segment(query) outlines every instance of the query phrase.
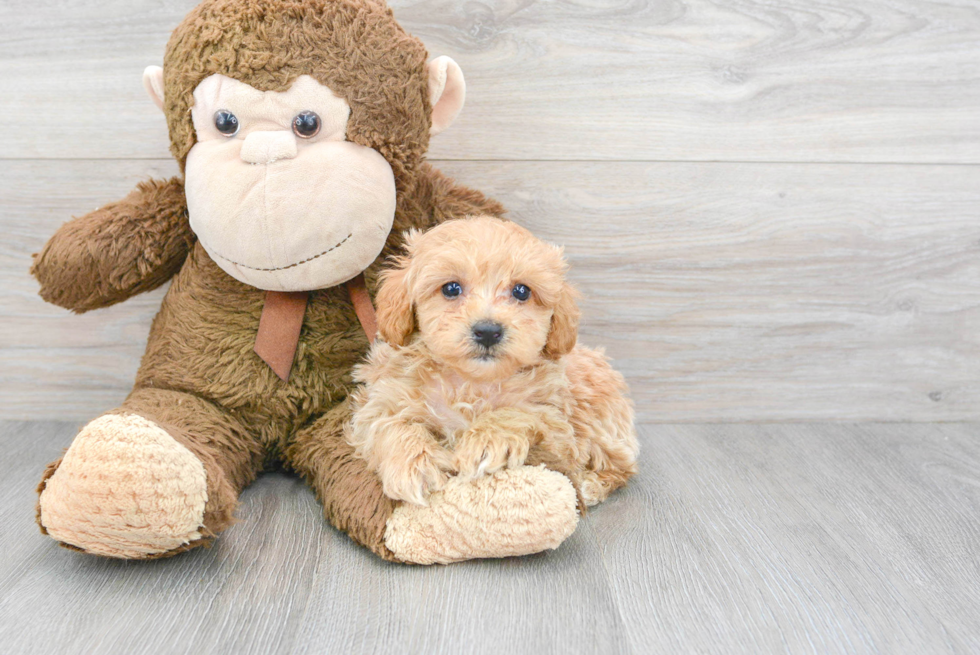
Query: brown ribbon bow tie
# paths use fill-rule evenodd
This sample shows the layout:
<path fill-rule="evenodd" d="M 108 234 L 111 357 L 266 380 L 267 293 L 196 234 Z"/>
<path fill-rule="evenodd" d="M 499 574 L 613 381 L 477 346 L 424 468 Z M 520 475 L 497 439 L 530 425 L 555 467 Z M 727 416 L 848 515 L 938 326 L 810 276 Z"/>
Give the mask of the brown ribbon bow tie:
<path fill-rule="evenodd" d="M 281 380 L 288 381 L 297 348 L 304 317 L 311 292 L 306 291 L 294 292 L 267 291 L 254 347 L 254 351 L 268 364 Z M 345 283 L 358 319 L 368 339 L 369 343 L 373 343 L 377 333 L 377 326 L 374 308 L 367 290 L 363 274 Z"/>

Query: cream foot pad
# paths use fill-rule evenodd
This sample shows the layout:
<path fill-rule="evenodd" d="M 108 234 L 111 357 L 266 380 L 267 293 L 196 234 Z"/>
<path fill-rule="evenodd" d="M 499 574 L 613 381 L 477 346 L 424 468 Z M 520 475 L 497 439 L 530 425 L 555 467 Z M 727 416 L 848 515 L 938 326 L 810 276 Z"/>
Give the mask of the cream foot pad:
<path fill-rule="evenodd" d="M 55 473 L 47 480 L 40 498 L 40 521 L 49 534 L 56 539 L 95 554 L 123 558 L 144 558 L 165 553 L 200 538 L 207 495 L 206 476 L 203 464 L 187 449 L 155 423 L 136 415 L 105 415 L 89 423 L 75 438 Z"/>
<path fill-rule="evenodd" d="M 468 559 L 525 555 L 556 548 L 574 531 L 578 520 L 576 493 L 571 483 L 565 476 L 541 467 L 524 466 L 516 469 L 504 470 L 472 482 L 451 479 L 442 491 L 432 495 L 427 506 L 404 504 L 398 507 L 387 523 L 385 545 L 401 560 L 418 564 L 449 563 Z"/>

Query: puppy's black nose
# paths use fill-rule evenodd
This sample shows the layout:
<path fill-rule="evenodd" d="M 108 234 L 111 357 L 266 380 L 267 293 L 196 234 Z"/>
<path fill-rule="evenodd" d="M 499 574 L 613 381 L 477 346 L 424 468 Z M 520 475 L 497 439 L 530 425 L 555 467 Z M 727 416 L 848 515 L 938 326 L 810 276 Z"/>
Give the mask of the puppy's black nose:
<path fill-rule="evenodd" d="M 475 341 L 485 348 L 489 348 L 495 345 L 501 341 L 503 335 L 504 329 L 502 325 L 498 323 L 489 321 L 482 321 L 472 325 L 472 333 Z"/>

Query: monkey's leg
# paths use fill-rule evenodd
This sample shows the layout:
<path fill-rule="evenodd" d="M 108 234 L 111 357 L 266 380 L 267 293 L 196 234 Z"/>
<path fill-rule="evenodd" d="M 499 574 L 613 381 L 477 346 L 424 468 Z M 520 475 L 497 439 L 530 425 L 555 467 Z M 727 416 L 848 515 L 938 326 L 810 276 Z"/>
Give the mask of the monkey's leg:
<path fill-rule="evenodd" d="M 576 492 L 567 477 L 543 467 L 526 466 L 505 470 L 472 482 L 452 478 L 442 491 L 430 496 L 428 506 L 400 504 L 384 496 L 379 479 L 354 452 L 344 437 L 344 426 L 350 415 L 349 401 L 345 400 L 295 436 L 286 453 L 287 460 L 316 490 L 329 521 L 384 559 L 421 564 L 444 563 L 479 558 L 524 555 L 555 548 L 573 532 L 578 521 Z"/>
<path fill-rule="evenodd" d="M 239 491 L 254 478 L 261 465 L 260 447 L 234 418 L 218 407 L 192 395 L 174 391 L 144 388 L 134 390 L 121 407 L 94 420 L 81 429 L 62 459 L 49 465 L 39 488 L 37 519 L 42 531 L 65 545 L 98 555 L 130 559 L 147 559 L 172 555 L 209 542 L 218 533 L 231 525 Z"/>

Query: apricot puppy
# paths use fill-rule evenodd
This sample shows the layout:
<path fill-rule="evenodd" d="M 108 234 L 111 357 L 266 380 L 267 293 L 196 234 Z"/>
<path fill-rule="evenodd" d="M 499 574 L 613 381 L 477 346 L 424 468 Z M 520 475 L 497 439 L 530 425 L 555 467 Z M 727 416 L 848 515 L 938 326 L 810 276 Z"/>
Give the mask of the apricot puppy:
<path fill-rule="evenodd" d="M 421 505 L 453 475 L 473 479 L 505 468 L 541 464 L 568 476 L 587 505 L 599 503 L 635 473 L 638 446 L 625 382 L 600 352 L 576 345 L 579 314 L 573 289 L 565 280 L 566 265 L 561 249 L 544 243 L 516 224 L 490 217 L 477 217 L 446 222 L 424 233 L 408 232 L 406 256 L 396 259 L 394 268 L 384 272 L 376 301 L 380 336 L 363 364 L 354 370 L 355 380 L 364 384 L 354 394 L 355 411 L 347 436 L 356 451 L 380 476 L 387 496 Z"/>

